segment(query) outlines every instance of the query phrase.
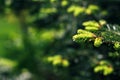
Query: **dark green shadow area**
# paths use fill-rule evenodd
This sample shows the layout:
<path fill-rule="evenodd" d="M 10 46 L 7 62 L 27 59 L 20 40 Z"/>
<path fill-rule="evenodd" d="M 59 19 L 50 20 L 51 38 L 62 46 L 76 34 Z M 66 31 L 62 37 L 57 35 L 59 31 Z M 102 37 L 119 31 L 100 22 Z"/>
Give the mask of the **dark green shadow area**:
<path fill-rule="evenodd" d="M 14 33 L 19 32 L 18 25 L 19 27 L 18 22 L 14 22 L 12 23 L 8 22 L 8 19 L 4 17 L 5 18 L 1 17 L 0 20 L 0 56 L 4 56 L 5 54 L 6 49 L 7 51 L 6 47 L 10 45 L 7 44 L 9 36 Z"/>

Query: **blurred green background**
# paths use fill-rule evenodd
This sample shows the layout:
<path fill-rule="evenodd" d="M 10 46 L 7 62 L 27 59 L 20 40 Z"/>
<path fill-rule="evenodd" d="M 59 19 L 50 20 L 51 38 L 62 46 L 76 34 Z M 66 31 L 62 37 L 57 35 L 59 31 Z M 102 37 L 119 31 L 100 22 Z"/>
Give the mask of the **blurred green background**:
<path fill-rule="evenodd" d="M 0 80 L 120 80 L 120 56 L 115 57 L 118 53 L 111 53 L 115 50 L 109 45 L 103 44 L 102 46 L 97 48 L 93 46 L 92 42 L 81 43 L 79 44 L 72 41 L 72 36 L 76 33 L 77 29 L 83 29 L 82 23 L 87 20 L 98 20 L 102 19 L 106 20 L 109 24 L 120 24 L 120 0 L 0 0 Z M 101 72 L 95 72 L 94 68 L 95 69 L 102 68 L 98 65 L 103 63 L 105 68 L 106 69 Z M 109 56 L 109 53 L 115 56 Z M 107 64 L 109 67 L 106 68 Z"/>

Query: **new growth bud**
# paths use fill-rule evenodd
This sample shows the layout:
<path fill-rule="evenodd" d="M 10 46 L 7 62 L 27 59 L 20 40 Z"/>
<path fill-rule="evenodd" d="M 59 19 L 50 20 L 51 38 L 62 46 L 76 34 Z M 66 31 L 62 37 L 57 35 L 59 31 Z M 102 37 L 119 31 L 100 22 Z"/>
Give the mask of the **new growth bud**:
<path fill-rule="evenodd" d="M 115 50 L 120 49 L 120 42 L 115 42 L 113 47 L 115 48 L 113 49 L 117 49 Z"/>
<path fill-rule="evenodd" d="M 99 47 L 102 43 L 102 39 L 103 38 L 99 37 L 95 39 L 94 44 L 95 47 Z"/>
<path fill-rule="evenodd" d="M 96 35 L 88 31 L 87 31 L 80 29 L 76 32 L 79 33 L 73 36 L 73 41 L 80 42 L 80 41 L 92 38 L 96 37 Z"/>

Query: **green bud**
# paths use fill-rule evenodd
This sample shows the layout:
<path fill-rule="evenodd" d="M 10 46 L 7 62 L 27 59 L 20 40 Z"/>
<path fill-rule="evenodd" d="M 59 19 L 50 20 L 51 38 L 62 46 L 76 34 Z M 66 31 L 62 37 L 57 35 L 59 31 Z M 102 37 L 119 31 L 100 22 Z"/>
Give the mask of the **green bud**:
<path fill-rule="evenodd" d="M 67 10 L 68 13 L 73 12 L 74 12 L 74 11 L 76 7 L 75 5 L 71 5 Z"/>
<path fill-rule="evenodd" d="M 57 60 L 53 60 L 53 63 L 52 63 L 54 66 L 59 65 L 61 64 L 62 60 L 58 59 Z"/>
<path fill-rule="evenodd" d="M 96 5 L 89 5 L 85 12 L 85 13 L 89 15 L 93 13 L 94 13 L 94 12 L 99 10 L 99 7 Z"/>
<path fill-rule="evenodd" d="M 68 67 L 69 65 L 69 61 L 65 59 L 63 59 L 62 62 L 63 67 Z"/>
<path fill-rule="evenodd" d="M 62 58 L 62 56 L 60 55 L 56 55 L 52 58 L 55 60 L 61 60 Z"/>
<path fill-rule="evenodd" d="M 61 6 L 63 6 L 63 7 L 68 5 L 68 1 L 64 0 L 61 2 Z"/>
<path fill-rule="evenodd" d="M 94 34 L 90 32 L 85 30 L 79 29 L 77 31 L 78 34 L 84 33 L 82 34 Z"/>
<path fill-rule="evenodd" d="M 89 32 L 81 29 L 78 29 L 77 32 L 79 34 L 84 33 L 86 33 Z"/>
<path fill-rule="evenodd" d="M 99 37 L 95 39 L 94 44 L 95 47 L 99 47 L 102 43 L 102 38 Z"/>
<path fill-rule="evenodd" d="M 106 65 L 110 64 L 108 61 L 104 60 L 103 60 L 98 63 L 101 65 Z"/>
<path fill-rule="evenodd" d="M 96 73 L 103 70 L 103 67 L 102 66 L 98 66 L 94 68 L 94 72 Z"/>
<path fill-rule="evenodd" d="M 99 7 L 96 5 L 91 4 L 91 5 L 88 6 L 88 9 L 92 10 L 90 11 L 99 10 Z"/>
<path fill-rule="evenodd" d="M 80 6 L 77 6 L 75 9 L 73 14 L 75 15 L 73 16 L 78 16 L 80 14 L 84 12 L 85 8 Z"/>
<path fill-rule="evenodd" d="M 86 21 L 85 23 L 84 21 L 82 25 L 86 27 L 92 27 L 99 28 L 101 26 L 95 21 Z"/>
<path fill-rule="evenodd" d="M 106 75 L 104 76 L 111 74 L 113 72 L 113 68 L 108 66 L 103 66 L 103 75 Z"/>
<path fill-rule="evenodd" d="M 89 15 L 93 12 L 89 9 L 86 9 L 85 12 L 85 13 Z"/>
<path fill-rule="evenodd" d="M 104 20 L 99 20 L 99 22 L 101 25 L 105 25 L 106 23 L 106 21 Z"/>
<path fill-rule="evenodd" d="M 95 73 L 102 72 L 104 76 L 111 74 L 114 70 L 113 67 L 111 67 L 107 65 L 99 65 L 95 67 L 94 70 Z"/>
<path fill-rule="evenodd" d="M 53 3 L 57 0 L 50 0 L 51 3 Z"/>
<path fill-rule="evenodd" d="M 52 62 L 54 60 L 52 56 L 48 57 L 47 60 L 48 62 Z"/>
<path fill-rule="evenodd" d="M 118 49 L 120 49 L 120 42 L 115 42 L 113 47 L 117 50 Z"/>
<path fill-rule="evenodd" d="M 85 27 L 86 30 L 93 31 L 99 30 L 99 28 L 95 27 Z"/>
<path fill-rule="evenodd" d="M 80 39 L 88 38 L 92 38 L 96 35 L 92 34 L 78 34 L 73 36 L 73 41 L 76 41 Z"/>
<path fill-rule="evenodd" d="M 62 56 L 60 55 L 56 55 L 54 56 L 52 62 L 53 60 L 52 64 L 55 65 L 53 66 L 60 65 L 62 61 Z"/>

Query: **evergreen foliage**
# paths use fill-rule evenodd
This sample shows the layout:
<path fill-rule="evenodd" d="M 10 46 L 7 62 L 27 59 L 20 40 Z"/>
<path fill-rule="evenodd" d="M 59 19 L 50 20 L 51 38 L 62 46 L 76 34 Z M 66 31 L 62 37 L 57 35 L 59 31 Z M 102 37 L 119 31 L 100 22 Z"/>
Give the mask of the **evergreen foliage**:
<path fill-rule="evenodd" d="M 120 25 L 119 20 L 120 22 L 120 15 L 119 17 L 120 11 L 120 0 L 0 0 L 0 80 L 119 80 L 120 78 Z"/>

